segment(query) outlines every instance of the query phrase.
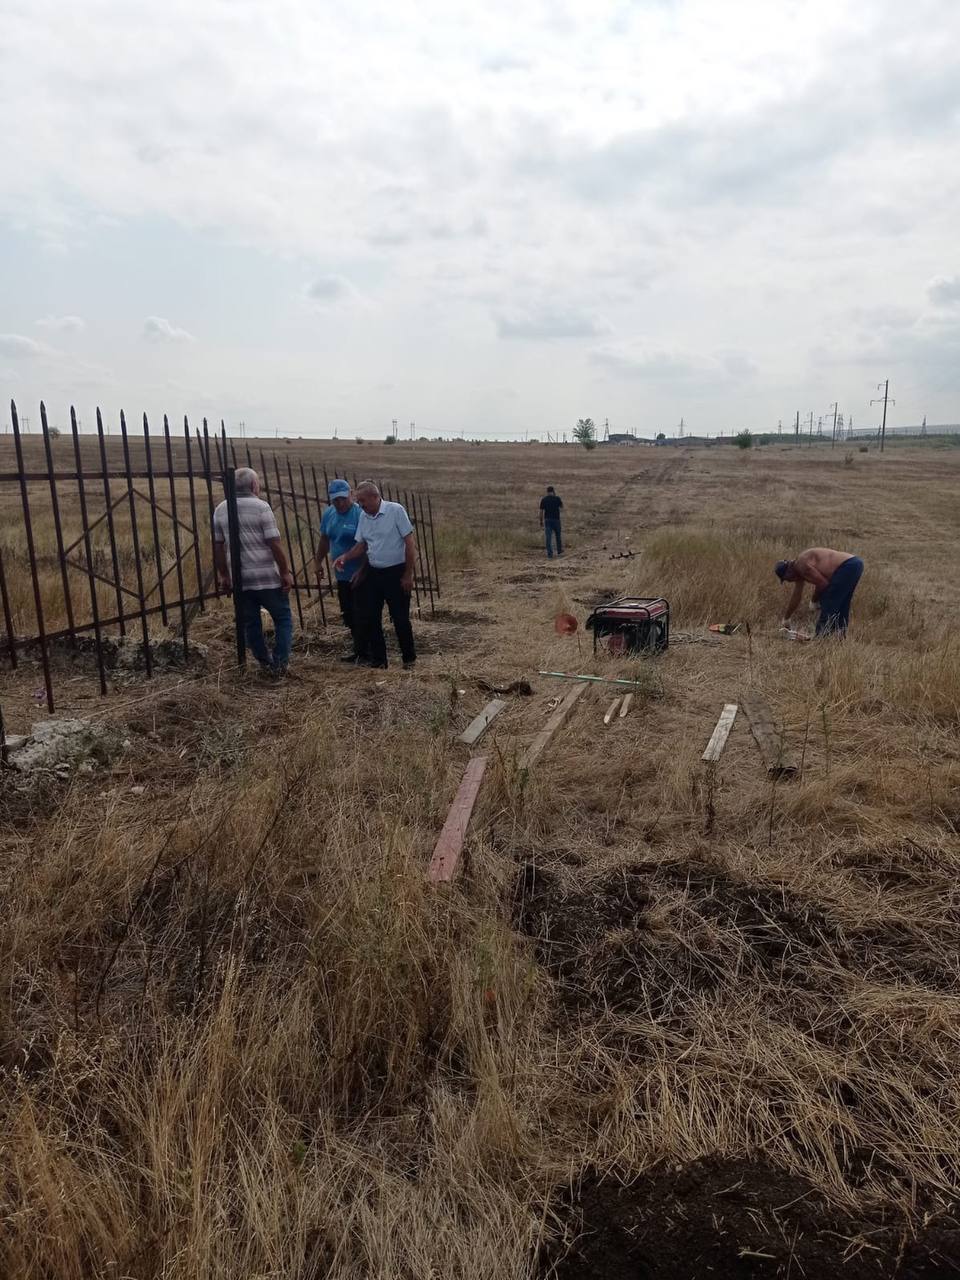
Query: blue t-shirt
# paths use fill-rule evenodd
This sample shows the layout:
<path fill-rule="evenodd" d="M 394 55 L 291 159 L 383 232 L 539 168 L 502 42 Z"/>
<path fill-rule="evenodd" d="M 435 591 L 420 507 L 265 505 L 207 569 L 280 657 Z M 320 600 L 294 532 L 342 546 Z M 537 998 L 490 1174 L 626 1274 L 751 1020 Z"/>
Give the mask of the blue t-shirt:
<path fill-rule="evenodd" d="M 352 550 L 357 541 L 357 531 L 362 509 L 354 502 L 348 511 L 342 516 L 331 503 L 325 510 L 321 520 L 321 532 L 329 539 L 331 560 Z M 352 562 L 335 575 L 339 581 L 349 581 L 359 568 L 359 562 Z"/>

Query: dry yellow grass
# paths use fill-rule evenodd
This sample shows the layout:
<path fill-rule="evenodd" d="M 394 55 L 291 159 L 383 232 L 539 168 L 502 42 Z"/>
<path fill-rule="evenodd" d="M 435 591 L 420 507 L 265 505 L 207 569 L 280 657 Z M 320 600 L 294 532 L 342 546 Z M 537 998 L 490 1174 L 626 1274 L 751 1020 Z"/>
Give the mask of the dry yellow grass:
<path fill-rule="evenodd" d="M 334 663 L 335 637 L 310 634 L 295 654 L 295 681 L 266 687 L 231 671 L 227 619 L 209 616 L 200 629 L 222 666 L 197 679 L 124 687 L 99 702 L 86 679 L 70 689 L 75 706 L 120 725 L 132 744 L 111 773 L 0 800 L 3 904 L 0 1003 L 1 1274 L 20 1278 L 477 1277 L 509 1280 L 542 1274 L 538 1245 L 561 1234 L 561 1189 L 590 1167 L 629 1179 L 654 1165 L 717 1156 L 802 1177 L 837 1204 L 853 1238 L 884 1213 L 898 1226 L 874 1237 L 881 1262 L 891 1275 L 900 1237 L 957 1194 L 960 1174 L 958 943 L 960 666 L 949 612 L 960 574 L 951 553 L 959 462 L 908 450 L 845 464 L 825 450 L 685 453 L 494 448 L 351 449 L 342 464 L 429 484 L 448 528 L 444 612 L 418 625 L 424 655 L 415 675 L 344 672 Z M 847 644 L 792 646 L 775 636 L 780 596 L 771 561 L 816 540 L 859 551 L 868 565 Z M 454 738 L 484 702 L 475 678 L 533 680 L 535 697 L 515 700 L 489 733 L 490 767 L 471 830 L 464 877 L 438 893 L 422 875 L 467 754 Z M 558 607 L 585 611 L 606 590 L 665 594 L 674 604 L 675 644 L 658 663 L 611 663 L 551 628 Z M 721 706 L 754 687 L 779 709 L 805 766 L 798 782 L 770 784 L 741 717 L 712 782 L 698 761 Z M 603 728 L 604 694 L 590 692 L 529 777 L 516 763 L 562 685 L 536 678 L 538 667 L 636 675 L 640 692 L 632 715 Z M 549 481 L 567 502 L 568 557 L 548 566 L 539 548 L 535 503 Z M 0 701 L 23 718 L 31 671 L 0 677 Z M 751 634 L 710 639 L 702 622 L 747 619 Z M 628 536 L 640 559 L 609 561 Z"/>

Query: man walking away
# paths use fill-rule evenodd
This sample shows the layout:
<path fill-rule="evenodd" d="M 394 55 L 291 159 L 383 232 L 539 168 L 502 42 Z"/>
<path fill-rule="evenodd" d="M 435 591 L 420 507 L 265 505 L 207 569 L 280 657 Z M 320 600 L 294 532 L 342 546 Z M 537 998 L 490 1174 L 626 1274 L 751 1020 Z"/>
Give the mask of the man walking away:
<path fill-rule="evenodd" d="M 264 674 L 279 677 L 286 673 L 292 643 L 293 625 L 288 596 L 293 580 L 280 539 L 280 534 L 271 507 L 259 497 L 259 477 L 254 469 L 243 467 L 235 471 L 240 550 L 239 575 L 230 560 L 228 511 L 226 500 L 217 505 L 213 518 L 214 557 L 221 589 L 229 593 L 235 586 L 240 592 L 246 642 Z M 262 630 L 261 609 L 266 609 L 274 622 L 274 645 L 272 655 L 268 650 Z"/>
<path fill-rule="evenodd" d="M 851 601 L 864 569 L 863 560 L 856 555 L 823 547 L 814 547 L 804 551 L 793 560 L 781 560 L 774 567 L 780 582 L 796 584 L 783 618 L 784 626 L 801 603 L 805 582 L 813 586 L 812 603 L 819 605 L 820 612 L 815 631 L 816 636 L 835 635 L 844 636 L 848 626 Z"/>
<path fill-rule="evenodd" d="M 556 494 L 553 486 L 548 486 L 545 493 L 540 502 L 540 526 L 545 532 L 545 541 L 547 558 L 553 558 L 552 542 L 555 537 L 558 558 L 563 555 L 560 512 L 563 505 L 562 501 Z"/>
<path fill-rule="evenodd" d="M 334 560 L 334 569 L 338 572 L 366 555 L 368 567 L 358 598 L 363 636 L 367 649 L 367 657 L 358 664 L 381 668 L 388 666 L 382 616 L 384 602 L 388 606 L 405 668 L 412 667 L 417 660 L 410 618 L 410 595 L 413 587 L 415 550 L 413 527 L 402 504 L 383 500 L 377 486 L 371 481 L 365 481 L 356 488 L 356 497 L 362 509 L 355 548 Z"/>
<path fill-rule="evenodd" d="M 329 484 L 328 495 L 330 504 L 323 513 L 315 558 L 318 580 L 322 581 L 324 559 L 329 552 L 336 558 L 352 550 L 357 540 L 357 529 L 362 512 L 360 506 L 352 500 L 350 486 L 346 480 L 336 479 Z M 355 664 L 365 656 L 356 598 L 360 579 L 365 572 L 362 562 L 336 571 L 338 601 L 344 623 L 352 637 L 351 651 L 342 656 L 341 661 Z"/>

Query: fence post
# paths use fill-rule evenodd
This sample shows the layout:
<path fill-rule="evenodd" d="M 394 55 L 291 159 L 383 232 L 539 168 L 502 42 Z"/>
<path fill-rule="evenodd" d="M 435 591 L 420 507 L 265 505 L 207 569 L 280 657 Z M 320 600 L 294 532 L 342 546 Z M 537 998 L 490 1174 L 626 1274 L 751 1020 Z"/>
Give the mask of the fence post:
<path fill-rule="evenodd" d="M 246 661 L 246 651 L 243 618 L 241 548 L 235 477 L 235 467 L 227 467 L 224 471 L 224 484 L 227 507 L 231 586 L 233 598 L 237 655 L 238 666 L 243 667 Z"/>
<path fill-rule="evenodd" d="M 34 598 L 39 643 L 48 711 L 52 713 L 55 709 L 42 602 L 42 595 L 39 578 L 29 501 L 29 496 L 18 417 L 15 403 L 11 400 L 11 417 L 21 497 L 21 503 Z"/>

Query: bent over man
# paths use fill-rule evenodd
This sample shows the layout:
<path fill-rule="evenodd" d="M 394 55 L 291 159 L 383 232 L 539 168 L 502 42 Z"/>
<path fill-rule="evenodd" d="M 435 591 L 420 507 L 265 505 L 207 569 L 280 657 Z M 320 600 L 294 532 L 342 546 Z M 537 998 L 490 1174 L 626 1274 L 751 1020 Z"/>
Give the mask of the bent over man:
<path fill-rule="evenodd" d="M 362 514 L 360 506 L 352 500 L 350 485 L 345 479 L 335 479 L 329 484 L 328 495 L 330 504 L 323 513 L 315 558 L 318 578 L 322 578 L 324 558 L 330 551 L 334 557 L 344 555 L 356 545 L 358 524 Z M 336 571 L 338 600 L 343 620 L 351 635 L 352 646 L 350 651 L 342 656 L 341 662 L 357 663 L 366 655 L 356 598 L 364 567 L 361 561 Z"/>
<path fill-rule="evenodd" d="M 413 526 L 402 504 L 383 500 L 377 486 L 371 481 L 364 481 L 356 489 L 357 500 L 362 510 L 354 548 L 334 561 L 334 568 L 337 573 L 366 555 L 368 568 L 358 594 L 361 627 L 368 656 L 358 664 L 386 668 L 387 656 L 382 621 L 383 605 L 387 604 L 401 652 L 404 668 L 410 668 L 417 660 L 409 614 L 415 562 Z"/>
<path fill-rule="evenodd" d="M 233 566 L 230 559 L 228 510 L 226 500 L 217 505 L 213 518 L 214 557 L 221 588 L 225 591 L 239 590 L 247 644 L 265 675 L 280 676 L 286 673 L 292 642 L 293 626 L 288 594 L 293 585 L 293 580 L 281 542 L 280 535 L 271 507 L 258 496 L 260 490 L 258 474 L 252 468 L 240 467 L 235 472 L 240 549 L 240 566 Z M 261 609 L 266 609 L 274 622 L 274 645 L 272 655 L 267 647 L 262 630 Z"/>
<path fill-rule="evenodd" d="M 783 617 L 785 625 L 800 605 L 805 583 L 813 586 L 812 602 L 819 605 L 820 613 L 816 626 L 816 635 L 845 635 L 848 624 L 851 600 L 864 568 L 862 559 L 856 555 L 823 547 L 813 547 L 804 551 L 793 560 L 781 560 L 774 567 L 780 582 L 796 584 Z"/>

